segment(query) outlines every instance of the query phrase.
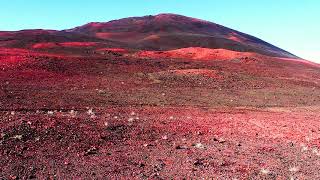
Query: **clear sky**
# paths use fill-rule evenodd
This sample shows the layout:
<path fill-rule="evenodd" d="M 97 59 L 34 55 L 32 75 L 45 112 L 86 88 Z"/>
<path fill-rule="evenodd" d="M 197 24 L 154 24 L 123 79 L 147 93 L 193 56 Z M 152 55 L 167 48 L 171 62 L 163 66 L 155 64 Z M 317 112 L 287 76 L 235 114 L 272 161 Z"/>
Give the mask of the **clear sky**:
<path fill-rule="evenodd" d="M 0 30 L 41 29 L 55 29 L 60 30 L 82 25 L 88 22 L 102 22 L 125 17 L 151 15 L 162 13 L 174 13 L 198 18 L 207 20 L 241 31 L 255 36 L 306 59 L 316 61 L 320 63 L 320 0 L 2 0 L 0 4 Z"/>

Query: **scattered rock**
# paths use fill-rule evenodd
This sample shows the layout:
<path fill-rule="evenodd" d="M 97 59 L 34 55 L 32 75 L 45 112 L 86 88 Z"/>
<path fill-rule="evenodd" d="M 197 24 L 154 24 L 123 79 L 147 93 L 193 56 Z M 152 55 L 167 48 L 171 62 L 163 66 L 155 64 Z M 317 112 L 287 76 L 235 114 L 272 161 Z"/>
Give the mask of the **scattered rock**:
<path fill-rule="evenodd" d="M 297 167 L 290 167 L 289 170 L 291 172 L 298 172 L 299 170 L 299 168 Z"/>
<path fill-rule="evenodd" d="M 21 140 L 23 137 L 23 135 L 16 135 L 11 138 Z"/>
<path fill-rule="evenodd" d="M 106 91 L 102 90 L 98 90 L 98 93 L 101 94 L 106 94 Z"/>
<path fill-rule="evenodd" d="M 185 149 L 190 149 L 186 146 L 184 145 L 178 145 L 177 147 L 176 145 L 176 149 L 180 150 Z"/>
<path fill-rule="evenodd" d="M 54 111 L 48 111 L 47 114 L 50 115 L 54 115 Z"/>
<path fill-rule="evenodd" d="M 206 147 L 201 143 L 197 143 L 193 145 L 194 147 L 200 149 L 204 149 Z"/>
<path fill-rule="evenodd" d="M 219 138 L 213 138 L 213 141 L 221 143 L 221 144 L 226 142 L 226 140 L 222 138 L 218 139 Z"/>
<path fill-rule="evenodd" d="M 193 163 L 194 166 L 199 167 L 200 166 L 204 166 L 205 163 L 203 158 L 199 159 L 195 159 L 197 160 Z"/>
<path fill-rule="evenodd" d="M 98 153 L 98 149 L 96 147 L 92 147 L 85 152 L 85 156 L 97 154 Z"/>
<path fill-rule="evenodd" d="M 262 174 L 269 174 L 271 172 L 267 169 L 262 168 L 260 171 Z"/>
<path fill-rule="evenodd" d="M 308 147 L 306 145 L 302 144 L 301 145 L 301 152 L 303 152 L 308 151 Z"/>
<path fill-rule="evenodd" d="M 227 141 L 225 139 L 221 138 L 217 141 L 220 143 L 225 143 Z"/>
<path fill-rule="evenodd" d="M 199 132 L 198 130 L 197 135 L 202 136 L 200 135 L 204 135 L 204 133 L 200 131 Z"/>
<path fill-rule="evenodd" d="M 164 140 L 167 140 L 169 138 L 167 137 L 169 136 L 166 135 L 162 136 L 163 141 Z"/>
<path fill-rule="evenodd" d="M 72 109 L 69 113 L 71 117 L 75 117 L 77 114 L 77 112 L 73 110 Z"/>
<path fill-rule="evenodd" d="M 312 153 L 316 155 L 316 156 L 320 156 L 320 153 L 318 149 L 317 148 L 313 148 L 312 151 Z"/>
<path fill-rule="evenodd" d="M 128 122 L 132 123 L 134 120 L 134 118 L 130 117 L 128 120 Z"/>

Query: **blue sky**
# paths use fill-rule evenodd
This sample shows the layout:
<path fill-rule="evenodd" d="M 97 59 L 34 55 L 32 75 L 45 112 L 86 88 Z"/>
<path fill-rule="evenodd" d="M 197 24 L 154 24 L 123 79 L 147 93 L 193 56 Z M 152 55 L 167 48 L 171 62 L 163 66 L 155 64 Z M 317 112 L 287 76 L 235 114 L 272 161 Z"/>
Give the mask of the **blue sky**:
<path fill-rule="evenodd" d="M 3 0 L 1 3 L 0 20 L 0 30 L 14 30 L 40 28 L 43 29 L 56 29 L 58 30 L 70 28 L 94 21 L 102 22 L 125 17 L 149 15 L 164 13 L 174 13 L 194 17 L 211 21 L 246 33 L 253 35 L 304 58 L 315 61 L 320 62 L 320 0 L 51 0 Z"/>

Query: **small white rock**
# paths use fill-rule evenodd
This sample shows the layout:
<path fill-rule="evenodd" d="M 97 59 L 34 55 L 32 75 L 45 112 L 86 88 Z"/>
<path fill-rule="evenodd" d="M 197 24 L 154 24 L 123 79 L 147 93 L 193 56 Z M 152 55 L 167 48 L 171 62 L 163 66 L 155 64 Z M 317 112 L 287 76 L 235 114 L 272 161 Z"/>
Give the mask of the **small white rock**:
<path fill-rule="evenodd" d="M 206 147 L 201 143 L 196 143 L 194 146 L 199 149 L 204 149 Z"/>
<path fill-rule="evenodd" d="M 54 111 L 48 111 L 47 114 L 49 115 L 53 115 L 54 113 Z"/>
<path fill-rule="evenodd" d="M 103 90 L 98 90 L 98 93 L 100 94 L 104 94 L 107 93 Z"/>
<path fill-rule="evenodd" d="M 262 174 L 269 174 L 271 172 L 267 169 L 262 168 L 260 171 Z"/>
<path fill-rule="evenodd" d="M 128 120 L 128 122 L 133 122 L 134 120 L 134 118 L 130 117 Z"/>
<path fill-rule="evenodd" d="M 21 140 L 23 136 L 21 135 L 16 135 L 11 138 Z"/>
<path fill-rule="evenodd" d="M 303 152 L 308 151 L 308 147 L 302 144 L 301 147 L 301 152 Z"/>
<path fill-rule="evenodd" d="M 313 148 L 312 151 L 312 153 L 317 154 L 318 153 L 318 149 L 317 148 Z"/>
<path fill-rule="evenodd" d="M 108 127 L 109 123 L 108 122 L 104 122 L 104 126 Z"/>
<path fill-rule="evenodd" d="M 320 156 L 320 153 L 318 149 L 317 148 L 313 148 L 312 150 L 312 154 L 313 152 L 316 156 Z"/>
<path fill-rule="evenodd" d="M 297 167 L 290 167 L 289 170 L 291 172 L 298 172 L 299 170 L 299 168 Z"/>
<path fill-rule="evenodd" d="M 88 115 L 93 115 L 94 113 L 92 108 L 90 108 L 87 112 Z"/>
<path fill-rule="evenodd" d="M 77 113 L 76 111 L 72 110 L 70 110 L 69 114 L 73 117 L 75 117 Z"/>
<path fill-rule="evenodd" d="M 167 140 L 169 138 L 167 137 L 169 136 L 166 135 L 162 136 L 163 141 L 164 140 Z"/>
<path fill-rule="evenodd" d="M 87 113 L 90 117 L 91 118 L 93 119 L 97 117 L 96 116 L 92 108 L 90 108 L 87 112 Z"/>

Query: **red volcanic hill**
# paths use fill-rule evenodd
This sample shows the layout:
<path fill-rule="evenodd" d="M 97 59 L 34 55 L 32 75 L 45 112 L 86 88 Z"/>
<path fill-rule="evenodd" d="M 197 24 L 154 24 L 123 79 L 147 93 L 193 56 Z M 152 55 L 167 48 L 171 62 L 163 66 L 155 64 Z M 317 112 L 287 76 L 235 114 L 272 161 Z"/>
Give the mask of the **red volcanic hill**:
<path fill-rule="evenodd" d="M 65 31 L 68 32 L 77 33 L 102 39 L 106 39 L 126 43 L 131 47 L 133 47 L 144 50 L 170 50 L 189 47 L 198 47 L 220 49 L 224 49 L 243 52 L 254 52 L 266 55 L 291 58 L 297 58 L 296 56 L 270 44 L 250 35 L 210 22 L 202 20 L 184 16 L 172 14 L 160 14 L 155 16 L 133 17 L 101 23 L 96 22 L 77 27 Z"/>
<path fill-rule="evenodd" d="M 10 31 L 0 32 L 0 47 L 11 48 L 20 48 L 38 50 L 55 50 L 66 51 L 75 50 L 80 53 L 84 49 L 93 51 L 97 49 L 105 49 L 116 48 L 137 50 L 158 51 L 167 51 L 185 48 L 196 47 L 212 49 L 222 49 L 240 52 L 251 52 L 269 56 L 289 58 L 299 58 L 288 52 L 250 35 L 210 22 L 180 15 L 172 14 L 160 14 L 153 16 L 133 17 L 99 23 L 94 22 L 71 29 L 59 31 L 53 30 L 44 30 L 38 29 L 34 30 Z"/>
<path fill-rule="evenodd" d="M 195 47 L 214 49 L 224 49 L 239 52 L 251 52 L 269 56 L 291 58 L 298 58 L 298 57 L 286 51 L 272 45 L 262 40 L 252 36 L 220 25 L 210 22 L 180 15 L 170 14 L 161 14 L 153 16 L 133 17 L 110 21 L 111 22 L 94 22 L 71 29 L 59 31 L 53 30 L 34 30 L 10 31 L 0 32 L 0 47 L 11 48 L 19 48 L 43 50 L 57 49 L 64 50 L 68 48 L 76 49 L 80 52 L 82 47 L 90 50 L 107 48 L 118 48 L 138 50 L 159 51 L 166 51 L 184 48 Z"/>

